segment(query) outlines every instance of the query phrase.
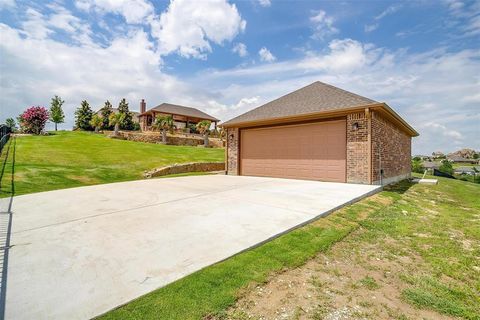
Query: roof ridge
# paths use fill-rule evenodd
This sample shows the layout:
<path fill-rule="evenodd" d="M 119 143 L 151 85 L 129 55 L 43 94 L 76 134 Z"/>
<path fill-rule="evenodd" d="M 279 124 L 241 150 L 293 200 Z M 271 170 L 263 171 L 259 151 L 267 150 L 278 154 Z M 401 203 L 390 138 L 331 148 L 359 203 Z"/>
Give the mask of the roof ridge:
<path fill-rule="evenodd" d="M 325 83 L 321 81 L 318 80 L 311 84 L 319 83 L 326 86 L 330 87 L 335 90 L 341 91 L 350 95 L 364 99 L 367 99 L 373 101 L 374 103 L 378 101 L 365 97 L 347 90 L 337 87 L 327 83 Z"/>

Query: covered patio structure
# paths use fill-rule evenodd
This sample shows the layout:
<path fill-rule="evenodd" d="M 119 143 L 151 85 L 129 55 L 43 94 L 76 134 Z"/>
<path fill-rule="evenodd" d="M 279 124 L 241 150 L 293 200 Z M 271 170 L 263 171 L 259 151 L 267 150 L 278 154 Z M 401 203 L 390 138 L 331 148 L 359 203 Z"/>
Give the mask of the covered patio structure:
<path fill-rule="evenodd" d="M 219 119 L 215 118 L 196 108 L 177 105 L 167 103 L 163 103 L 146 111 L 146 102 L 142 99 L 140 106 L 141 114 L 140 112 L 139 118 L 140 126 L 142 131 L 149 131 L 153 129 L 152 126 L 154 124 L 156 116 L 172 116 L 175 125 L 177 129 L 189 129 L 191 125 L 195 125 L 204 120 L 211 121 L 216 129 Z"/>

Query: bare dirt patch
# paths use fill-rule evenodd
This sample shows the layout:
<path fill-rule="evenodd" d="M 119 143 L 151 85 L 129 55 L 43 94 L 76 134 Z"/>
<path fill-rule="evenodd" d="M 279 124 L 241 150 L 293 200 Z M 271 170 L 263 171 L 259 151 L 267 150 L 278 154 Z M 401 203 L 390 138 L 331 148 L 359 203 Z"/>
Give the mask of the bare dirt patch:
<path fill-rule="evenodd" d="M 400 247 L 395 239 L 382 239 L 383 245 L 374 244 L 357 246 L 353 242 L 345 241 L 338 243 L 325 254 L 321 254 L 300 267 L 274 276 L 265 284 L 255 285 L 245 289 L 235 306 L 229 309 L 226 318 L 231 319 L 391 319 L 452 319 L 433 311 L 417 309 L 401 299 L 400 295 L 406 284 L 400 277 L 422 264 L 421 257 L 411 252 L 406 253 L 400 250 L 401 254 L 397 254 L 396 247 Z"/>

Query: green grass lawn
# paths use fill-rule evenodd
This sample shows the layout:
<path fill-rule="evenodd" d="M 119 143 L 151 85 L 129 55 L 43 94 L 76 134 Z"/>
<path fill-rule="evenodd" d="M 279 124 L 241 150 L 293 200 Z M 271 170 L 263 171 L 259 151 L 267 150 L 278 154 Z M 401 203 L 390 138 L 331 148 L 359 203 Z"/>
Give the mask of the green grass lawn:
<path fill-rule="evenodd" d="M 480 185 L 461 181 L 440 178 L 437 186 L 413 184 L 406 182 L 388 187 L 381 193 L 352 205 L 256 248 L 204 269 L 139 298 L 128 304 L 103 315 L 101 319 L 247 319 L 245 314 L 228 311 L 247 288 L 253 288 L 252 283 L 264 283 L 294 268 L 299 268 L 309 260 L 320 254 L 334 255 L 338 244 L 342 244 L 344 253 L 352 260 L 352 252 L 357 252 L 360 260 L 354 262 L 360 266 L 365 257 L 365 248 L 372 247 L 374 252 L 382 252 L 389 259 L 402 259 L 407 255 L 413 255 L 415 263 L 403 265 L 399 272 L 391 273 L 386 270 L 380 270 L 387 277 L 393 277 L 402 282 L 402 288 L 394 294 L 413 308 L 426 309 L 449 316 L 467 319 L 480 319 Z M 315 304 L 320 310 L 314 314 L 320 320 L 330 304 L 318 300 Z M 365 277 L 369 290 L 382 290 L 383 285 L 378 285 L 370 278 Z M 381 319 L 378 313 L 372 313 L 368 318 Z M 406 319 L 405 315 L 397 314 L 397 319 Z M 341 274 L 342 279 L 349 275 Z M 331 282 L 335 282 L 334 274 Z M 321 299 L 314 295 L 313 299 Z"/>
<path fill-rule="evenodd" d="M 74 132 L 60 131 L 47 136 L 22 136 L 16 138 L 15 167 L 15 195 L 59 189 L 131 180 L 142 179 L 144 171 L 171 164 L 198 161 L 224 161 L 224 150 L 216 148 L 203 148 L 184 146 L 173 146 L 143 143 L 112 139 L 108 138 L 104 135 L 87 132 Z M 11 191 L 9 182 L 13 155 L 13 144 L 7 145 L 0 159 L 3 163 L 9 146 L 10 150 L 6 165 L 2 183 L 0 197 L 10 196 Z M 9 143 L 14 143 L 12 138 Z"/>

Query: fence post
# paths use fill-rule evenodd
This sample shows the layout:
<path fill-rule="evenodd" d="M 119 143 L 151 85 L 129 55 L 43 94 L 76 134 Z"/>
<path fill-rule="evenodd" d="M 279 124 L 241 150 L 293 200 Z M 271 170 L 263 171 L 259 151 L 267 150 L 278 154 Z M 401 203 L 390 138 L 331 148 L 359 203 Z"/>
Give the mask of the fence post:
<path fill-rule="evenodd" d="M 9 139 L 10 135 L 10 129 L 8 126 L 4 125 L 0 125 L 0 156 L 1 154 L 4 146 L 5 146 Z"/>

